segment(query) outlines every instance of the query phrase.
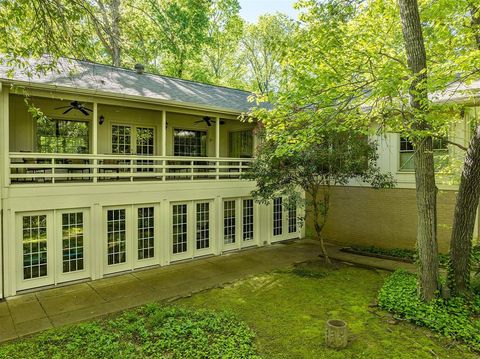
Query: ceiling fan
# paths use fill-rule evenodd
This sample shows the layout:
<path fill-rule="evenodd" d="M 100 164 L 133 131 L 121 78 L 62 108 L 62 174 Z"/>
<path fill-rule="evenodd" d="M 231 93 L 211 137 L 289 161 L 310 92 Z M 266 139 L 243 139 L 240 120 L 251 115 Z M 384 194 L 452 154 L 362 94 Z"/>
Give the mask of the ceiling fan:
<path fill-rule="evenodd" d="M 209 127 L 213 124 L 211 123 L 215 124 L 215 121 L 211 119 L 212 118 L 207 116 L 205 117 L 204 117 L 200 120 L 199 121 L 195 121 L 195 123 L 198 123 L 205 122 Z M 224 120 L 220 120 L 220 125 L 224 125 L 225 123 L 225 121 Z"/>
<path fill-rule="evenodd" d="M 72 101 L 69 106 L 64 106 L 55 108 L 55 110 L 63 109 L 67 109 L 61 114 L 66 114 L 72 110 L 75 109 L 81 112 L 86 116 L 90 115 L 89 114 L 89 112 L 93 112 L 93 110 L 86 107 L 81 103 L 78 101 Z"/>

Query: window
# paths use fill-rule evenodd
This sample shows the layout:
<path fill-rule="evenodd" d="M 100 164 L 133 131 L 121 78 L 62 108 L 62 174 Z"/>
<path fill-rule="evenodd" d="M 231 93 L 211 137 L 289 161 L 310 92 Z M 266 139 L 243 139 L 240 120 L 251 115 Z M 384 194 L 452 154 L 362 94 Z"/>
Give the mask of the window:
<path fill-rule="evenodd" d="M 36 215 L 34 216 L 23 216 L 23 233 L 22 237 L 23 255 L 23 279 L 32 279 L 47 276 L 47 215 Z"/>
<path fill-rule="evenodd" d="M 112 265 L 126 262 L 126 209 L 116 209 L 114 210 L 108 210 L 107 215 L 107 243 L 108 249 L 107 251 L 108 265 Z"/>
<path fill-rule="evenodd" d="M 131 154 L 131 139 L 132 141 L 131 127 L 124 125 L 112 125 L 112 153 L 117 154 Z"/>
<path fill-rule="evenodd" d="M 37 118 L 36 129 L 37 150 L 42 153 L 89 153 L 89 131 L 88 122 L 83 121 L 51 119 L 46 117 Z"/>
<path fill-rule="evenodd" d="M 203 203 L 197 203 L 196 206 L 196 249 L 202 249 L 209 248 L 210 233 L 209 222 L 209 202 Z"/>
<path fill-rule="evenodd" d="M 254 224 L 253 203 L 253 199 L 244 199 L 243 202 L 243 240 L 246 241 L 253 240 L 254 236 L 254 227 L 253 222 Z"/>
<path fill-rule="evenodd" d="M 283 231 L 283 217 L 282 198 L 280 197 L 274 199 L 273 204 L 273 236 L 282 235 Z"/>
<path fill-rule="evenodd" d="M 138 251 L 137 256 L 138 260 L 146 259 L 154 257 L 154 207 L 147 207 L 143 208 L 138 208 L 137 215 L 137 231 L 138 231 L 137 235 Z"/>
<path fill-rule="evenodd" d="M 173 205 L 172 209 L 173 215 L 172 221 L 173 225 L 172 229 L 173 239 L 173 252 L 174 254 L 186 252 L 187 250 L 187 240 L 188 236 L 187 227 L 187 204 L 179 204 L 177 205 Z"/>
<path fill-rule="evenodd" d="M 399 170 L 406 172 L 413 172 L 415 168 L 414 163 L 414 148 L 413 143 L 404 137 L 400 137 L 400 161 Z M 442 166 L 445 162 L 445 157 L 448 153 L 447 143 L 439 139 L 434 139 L 433 143 L 433 147 L 435 164 L 437 168 Z"/>
<path fill-rule="evenodd" d="M 251 130 L 246 130 L 244 131 L 237 131 L 229 133 L 229 156 L 235 158 L 249 158 L 253 157 L 253 134 Z"/>
<path fill-rule="evenodd" d="M 206 156 L 207 132 L 203 131 L 199 131 L 180 129 L 174 129 L 174 156 L 181 156 L 202 157 Z"/>
<path fill-rule="evenodd" d="M 235 207 L 236 203 L 235 200 L 228 200 L 224 202 L 224 244 L 232 244 L 236 242 L 236 222 Z"/>
<path fill-rule="evenodd" d="M 77 213 L 62 213 L 62 253 L 63 273 L 73 272 L 84 269 L 84 228 L 83 215 L 82 211 Z"/>

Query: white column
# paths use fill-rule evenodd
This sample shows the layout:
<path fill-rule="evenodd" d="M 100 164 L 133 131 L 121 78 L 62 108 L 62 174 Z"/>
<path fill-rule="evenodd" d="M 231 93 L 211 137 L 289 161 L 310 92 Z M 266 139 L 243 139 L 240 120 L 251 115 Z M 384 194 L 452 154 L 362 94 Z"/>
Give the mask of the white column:
<path fill-rule="evenodd" d="M 215 157 L 219 158 L 220 156 L 220 118 L 218 117 L 216 117 L 216 123 L 215 121 L 216 126 L 215 131 L 216 129 L 215 144 Z"/>
<path fill-rule="evenodd" d="M 218 117 L 216 117 L 215 126 L 216 124 L 215 129 L 216 134 L 215 137 L 215 157 L 217 158 L 216 165 L 216 171 L 217 173 L 216 178 L 218 181 L 219 177 L 219 170 L 220 163 L 218 160 L 220 156 L 220 118 Z"/>
<path fill-rule="evenodd" d="M 97 102 L 93 102 L 93 110 L 92 131 L 92 154 L 96 157 L 98 153 L 98 120 L 99 122 L 98 115 L 98 106 Z M 93 174 L 93 182 L 97 182 L 97 175 L 98 171 L 97 168 L 98 160 L 95 158 L 93 161 L 93 167 L 94 165 Z"/>
<path fill-rule="evenodd" d="M 166 155 L 166 148 L 167 142 L 166 144 L 167 136 L 166 137 L 167 129 L 167 119 L 166 112 L 164 109 L 162 112 L 162 122 L 161 143 L 161 156 L 165 157 Z M 166 171 L 166 167 L 165 169 L 167 163 L 165 159 L 163 159 L 162 163 L 163 167 L 162 171 L 163 175 L 162 180 L 165 181 L 166 179 L 165 175 Z"/>
<path fill-rule="evenodd" d="M 0 181 L 3 187 L 8 187 L 10 183 L 10 169 L 9 146 L 9 94 L 8 89 L 3 86 L 0 90 L 0 99 L 1 103 L 0 114 L 0 138 L 2 143 L 0 151 L 1 155 L 1 166 L 3 174 L 2 178 Z"/>
<path fill-rule="evenodd" d="M 162 124 L 161 143 L 161 156 L 166 156 L 166 137 L 167 125 L 166 112 L 164 109 L 162 112 Z"/>

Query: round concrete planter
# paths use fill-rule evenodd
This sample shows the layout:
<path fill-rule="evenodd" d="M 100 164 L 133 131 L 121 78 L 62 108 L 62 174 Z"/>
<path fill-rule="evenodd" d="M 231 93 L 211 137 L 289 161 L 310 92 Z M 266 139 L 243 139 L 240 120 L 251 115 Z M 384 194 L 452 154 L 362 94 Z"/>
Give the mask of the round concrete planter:
<path fill-rule="evenodd" d="M 327 321 L 326 326 L 326 335 L 325 337 L 326 345 L 331 348 L 341 349 L 346 347 L 348 342 L 348 331 L 346 322 L 341 320 L 333 319 Z"/>

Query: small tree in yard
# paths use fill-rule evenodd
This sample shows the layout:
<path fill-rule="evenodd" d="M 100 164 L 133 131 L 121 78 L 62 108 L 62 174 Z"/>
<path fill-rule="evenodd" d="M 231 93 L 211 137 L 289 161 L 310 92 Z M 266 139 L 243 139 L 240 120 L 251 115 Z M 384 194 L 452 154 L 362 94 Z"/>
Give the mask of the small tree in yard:
<path fill-rule="evenodd" d="M 376 144 L 370 141 L 364 136 L 355 133 L 339 132 L 323 132 L 314 141 L 305 146 L 292 146 L 294 134 L 287 134 L 281 139 L 268 139 L 264 132 L 260 135 L 261 141 L 257 151 L 257 157 L 249 170 L 247 178 L 256 181 L 257 189 L 252 192 L 253 198 L 262 203 L 267 203 L 276 197 L 282 196 L 287 199 L 285 203 L 287 207 L 294 206 L 304 207 L 311 215 L 316 237 L 320 242 L 325 261 L 330 262 L 324 243 L 322 232 L 327 220 L 332 186 L 345 185 L 351 180 L 355 178 L 367 183 L 376 188 L 393 187 L 393 182 L 391 174 L 381 174 L 376 164 L 377 157 Z"/>

